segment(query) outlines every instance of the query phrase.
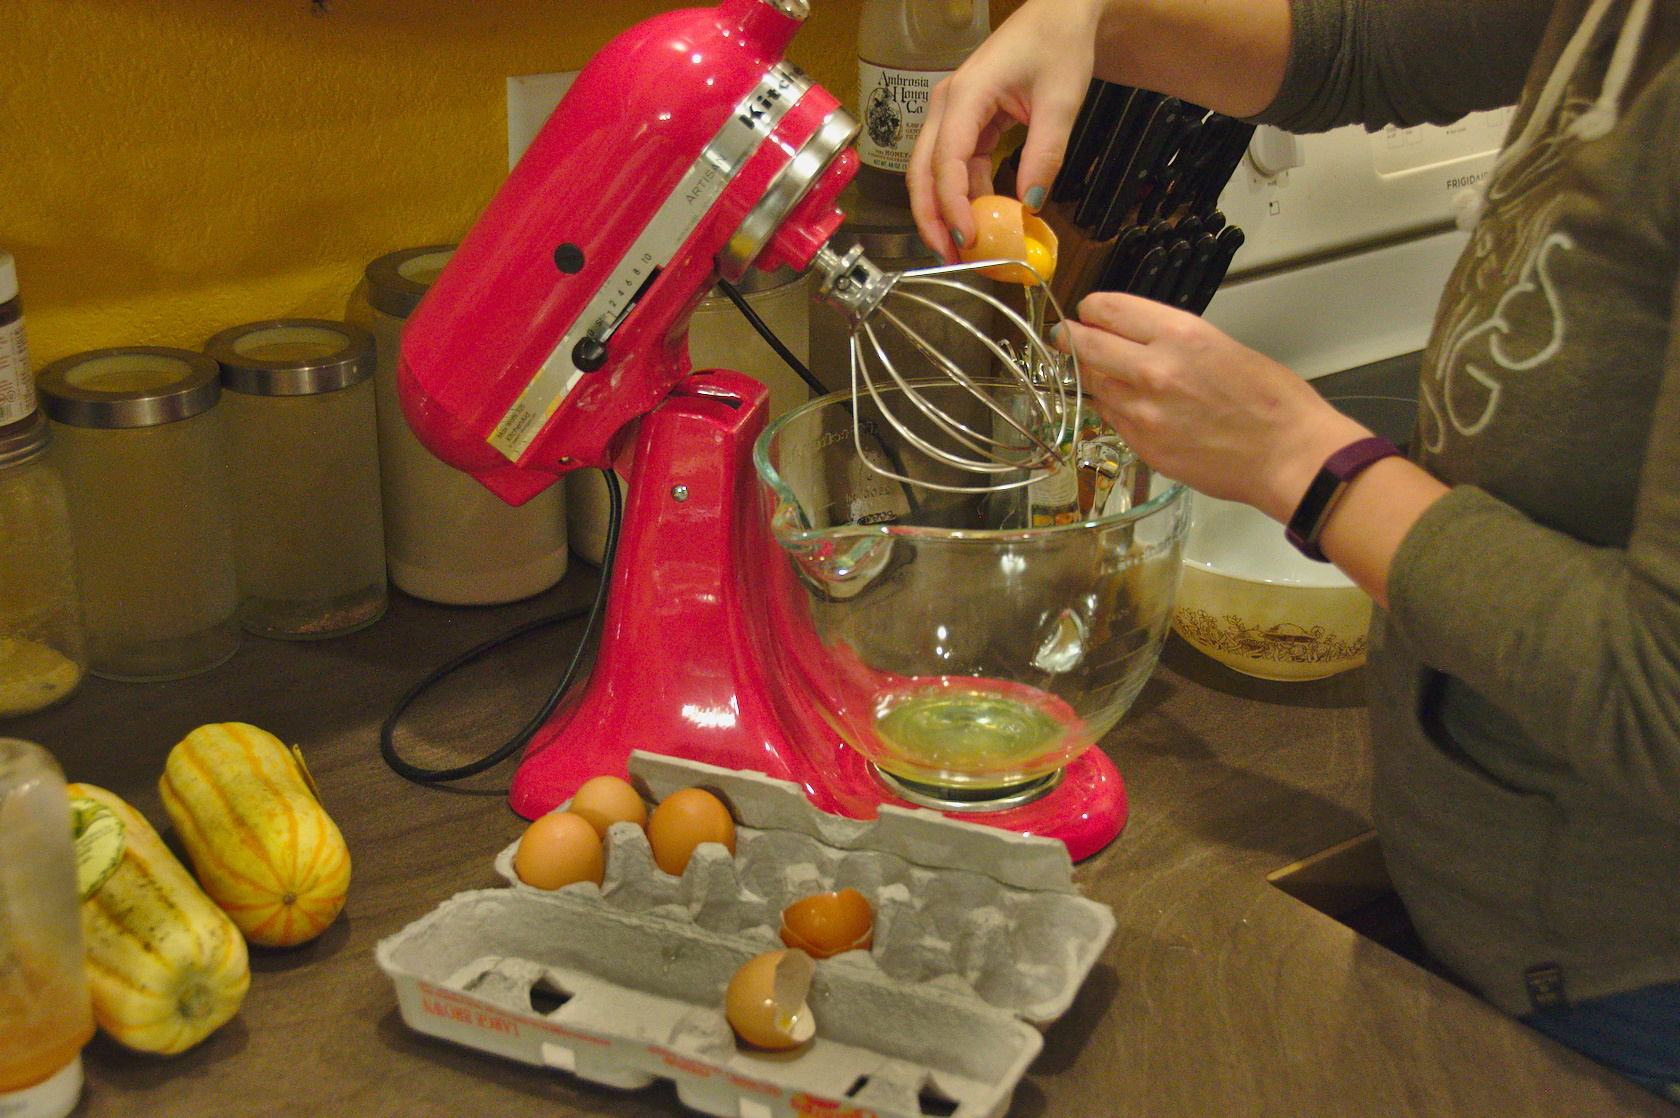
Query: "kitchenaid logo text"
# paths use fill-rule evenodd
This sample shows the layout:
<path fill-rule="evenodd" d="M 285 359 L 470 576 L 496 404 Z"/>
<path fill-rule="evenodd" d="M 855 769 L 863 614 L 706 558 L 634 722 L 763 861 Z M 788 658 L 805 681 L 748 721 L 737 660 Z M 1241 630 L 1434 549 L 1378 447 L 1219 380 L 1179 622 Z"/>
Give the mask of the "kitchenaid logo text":
<path fill-rule="evenodd" d="M 737 119 L 741 124 L 756 130 L 767 130 L 786 110 L 786 105 L 782 104 L 789 91 L 799 84 L 800 73 L 790 67 L 778 66 L 767 73 L 757 88 L 742 105 Z"/>

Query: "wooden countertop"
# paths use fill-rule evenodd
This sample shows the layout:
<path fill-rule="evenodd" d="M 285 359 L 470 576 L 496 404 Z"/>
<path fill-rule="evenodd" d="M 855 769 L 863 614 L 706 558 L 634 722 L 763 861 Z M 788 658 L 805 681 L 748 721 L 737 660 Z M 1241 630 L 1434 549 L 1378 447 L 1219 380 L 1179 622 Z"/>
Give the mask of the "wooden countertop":
<path fill-rule="evenodd" d="M 1269 685 L 1220 668 L 1174 638 L 1134 709 L 1104 744 L 1128 783 L 1131 822 L 1116 843 L 1077 867 L 1083 891 L 1115 909 L 1119 929 L 1068 1014 L 1048 1030 L 1044 1051 L 1014 1095 L 1014 1117 L 1126 1114 L 1194 1118 L 1231 1115 L 1490 1116 L 1676 1115 L 1676 1109 L 1541 1037 L 1266 882 L 1268 873 L 1367 831 L 1368 741 L 1358 672 L 1315 684 Z M 460 889 L 499 886 L 490 859 L 523 828 L 501 794 L 515 761 L 447 790 L 412 785 L 388 769 L 378 753 L 378 727 L 402 691 L 441 661 L 519 623 L 587 602 L 595 572 L 580 564 L 555 591 L 510 607 L 440 608 L 395 593 L 389 614 L 365 632 L 308 644 L 248 639 L 231 663 L 192 679 L 144 686 L 91 679 L 61 707 L 0 723 L 0 734 L 34 740 L 55 753 L 71 779 L 106 786 L 166 828 L 155 785 L 167 750 L 197 724 L 228 720 L 251 721 L 300 746 L 355 858 L 346 912 L 321 939 L 292 951 L 252 950 L 253 986 L 238 1017 L 195 1049 L 174 1058 L 141 1057 L 99 1036 L 84 1053 L 88 1083 L 77 1115 L 186 1118 L 258 1115 L 387 1116 L 524 1114 L 688 1115 L 667 1084 L 625 1093 L 428 1039 L 407 1029 L 373 953 L 375 945 Z M 437 766 L 475 759 L 514 732 L 557 680 L 582 626 L 576 622 L 523 636 L 424 697 L 403 721 L 398 740 L 410 761 Z"/>

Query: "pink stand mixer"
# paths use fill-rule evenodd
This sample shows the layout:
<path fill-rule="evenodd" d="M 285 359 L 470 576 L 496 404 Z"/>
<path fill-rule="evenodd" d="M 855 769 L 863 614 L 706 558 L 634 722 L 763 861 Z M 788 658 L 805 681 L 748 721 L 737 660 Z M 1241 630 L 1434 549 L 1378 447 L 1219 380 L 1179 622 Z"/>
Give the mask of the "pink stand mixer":
<path fill-rule="evenodd" d="M 632 478 L 595 668 L 530 742 L 512 783 L 511 807 L 529 819 L 556 807 L 591 775 L 623 771 L 632 748 L 665 753 L 798 782 L 817 808 L 861 819 L 907 798 L 846 742 L 806 675 L 822 650 L 798 603 L 798 574 L 772 532 L 751 455 L 767 419 L 767 392 L 757 381 L 732 371 L 691 371 L 686 342 L 689 314 L 720 278 L 736 280 L 750 267 L 821 270 L 829 299 L 849 305 L 857 321 L 874 313 L 895 278 L 827 245 L 844 219 L 834 201 L 856 170 L 855 121 L 782 56 L 807 12 L 805 0 L 725 0 L 716 8 L 675 11 L 648 20 L 617 37 L 585 68 L 407 323 L 402 345 L 401 396 L 408 421 L 432 451 L 516 505 L 576 468 L 618 466 Z M 1076 860 L 1102 848 L 1124 825 L 1127 803 L 1119 774 L 1101 750 L 1088 747 L 1025 800 L 953 805 L 966 819 L 1063 840 Z"/>

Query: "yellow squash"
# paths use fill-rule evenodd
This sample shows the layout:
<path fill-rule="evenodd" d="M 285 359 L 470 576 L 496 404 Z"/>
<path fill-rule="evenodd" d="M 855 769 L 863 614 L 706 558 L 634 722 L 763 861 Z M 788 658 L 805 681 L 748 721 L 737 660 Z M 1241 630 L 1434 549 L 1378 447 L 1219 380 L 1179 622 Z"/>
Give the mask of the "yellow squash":
<path fill-rule="evenodd" d="M 350 855 L 339 830 L 322 806 L 299 756 L 271 734 L 243 722 L 200 726 L 170 750 L 159 786 L 163 804 L 206 892 L 229 914 L 252 944 L 289 947 L 315 938 L 333 922 L 345 903 L 350 873 Z"/>
<path fill-rule="evenodd" d="M 128 1047 L 156 1054 L 174 1054 L 195 1045 L 237 1013 L 250 982 L 246 942 L 228 917 L 204 893 L 143 816 L 111 792 L 88 784 L 69 785 L 78 834 L 78 867 L 85 880 L 81 911 L 95 1019 L 104 1032 Z"/>

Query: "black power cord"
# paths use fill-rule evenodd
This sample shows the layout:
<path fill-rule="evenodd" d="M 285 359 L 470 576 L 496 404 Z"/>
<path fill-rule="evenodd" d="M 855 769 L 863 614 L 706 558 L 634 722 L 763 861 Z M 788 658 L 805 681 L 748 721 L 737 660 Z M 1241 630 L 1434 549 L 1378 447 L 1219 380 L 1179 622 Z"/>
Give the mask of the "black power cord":
<path fill-rule="evenodd" d="M 829 394 L 830 390 L 810 372 L 809 368 L 781 341 L 732 284 L 725 280 L 719 279 L 717 286 L 774 351 L 804 382 L 814 395 L 819 397 Z"/>
<path fill-rule="evenodd" d="M 602 619 L 622 521 L 622 496 L 615 470 L 604 469 L 608 499 L 608 519 L 599 580 L 591 606 L 568 609 L 528 622 L 452 657 L 409 688 L 399 699 L 382 724 L 380 732 L 380 751 L 389 768 L 415 783 L 434 784 L 462 779 L 492 768 L 523 747 L 552 714 L 569 689 L 581 665 L 587 647 Z M 441 680 L 506 643 L 530 632 L 573 620 L 587 613 L 589 620 L 565 671 L 538 711 L 510 739 L 479 759 L 456 767 L 426 768 L 407 761 L 398 755 L 394 740 L 395 726 L 412 703 Z"/>

